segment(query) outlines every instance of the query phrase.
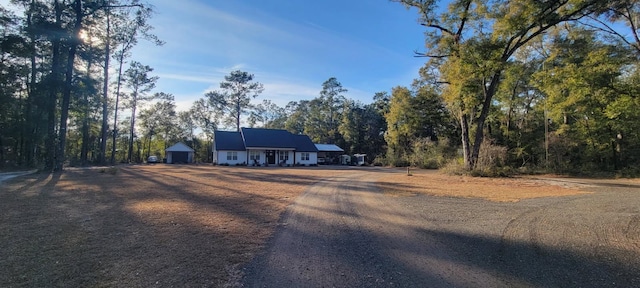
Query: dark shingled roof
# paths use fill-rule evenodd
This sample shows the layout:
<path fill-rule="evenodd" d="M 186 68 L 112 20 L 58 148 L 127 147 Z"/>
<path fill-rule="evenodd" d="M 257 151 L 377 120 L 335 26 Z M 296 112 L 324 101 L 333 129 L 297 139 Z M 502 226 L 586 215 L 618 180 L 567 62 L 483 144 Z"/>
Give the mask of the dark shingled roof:
<path fill-rule="evenodd" d="M 225 150 L 240 151 L 244 151 L 245 148 L 242 136 L 240 132 L 220 131 L 214 131 L 214 139 L 216 147 L 216 150 Z"/>
<path fill-rule="evenodd" d="M 249 128 L 241 128 L 242 134 L 244 140 L 245 146 L 249 148 L 253 147 L 276 148 L 290 148 L 292 149 L 296 148 L 293 136 L 291 133 L 285 130 L 275 129 Z"/>
<path fill-rule="evenodd" d="M 295 140 L 296 148 L 296 152 L 318 152 L 318 149 L 307 135 L 293 135 L 293 136 Z"/>

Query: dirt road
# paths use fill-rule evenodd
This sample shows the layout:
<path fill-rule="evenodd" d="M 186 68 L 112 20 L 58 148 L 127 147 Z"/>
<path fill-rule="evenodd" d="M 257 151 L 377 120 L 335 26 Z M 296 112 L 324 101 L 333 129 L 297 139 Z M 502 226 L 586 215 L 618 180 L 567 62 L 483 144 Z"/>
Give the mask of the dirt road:
<path fill-rule="evenodd" d="M 615 181 L 543 179 L 575 186 L 592 193 L 573 196 L 524 200 L 516 203 L 497 203 L 484 200 L 427 196 L 391 197 L 380 193 L 374 184 L 379 173 L 363 171 L 329 179 L 312 186 L 288 209 L 275 235 L 267 245 L 264 252 L 245 268 L 244 287 L 640 287 L 640 184 L 621 184 Z"/>
<path fill-rule="evenodd" d="M 29 170 L 31 171 L 26 171 L 10 172 L 6 172 L 0 173 L 0 183 L 7 180 L 20 176 L 31 174 L 36 172 L 36 170 Z"/>

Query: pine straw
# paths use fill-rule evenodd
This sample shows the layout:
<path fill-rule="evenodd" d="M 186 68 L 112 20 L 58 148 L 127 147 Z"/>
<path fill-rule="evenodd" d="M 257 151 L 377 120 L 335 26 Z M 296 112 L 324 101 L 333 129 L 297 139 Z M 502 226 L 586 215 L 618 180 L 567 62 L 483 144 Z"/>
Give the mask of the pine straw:
<path fill-rule="evenodd" d="M 378 185 L 388 196 L 414 196 L 420 194 L 424 194 L 436 196 L 470 198 L 480 198 L 497 202 L 515 202 L 526 199 L 545 197 L 557 197 L 581 194 L 586 192 L 580 190 L 581 186 L 561 184 L 551 181 L 528 178 L 484 178 L 464 176 L 451 176 L 432 170 L 412 170 L 411 177 L 404 173 L 389 174 L 378 179 Z"/>
<path fill-rule="evenodd" d="M 72 169 L 56 174 L 37 174 L 9 181 L 0 185 L 0 287 L 26 286 L 33 287 L 61 286 L 66 287 L 88 287 L 211 286 L 234 286 L 242 274 L 238 267 L 250 260 L 259 250 L 276 228 L 278 219 L 287 206 L 311 184 L 344 171 L 308 167 L 300 168 L 259 168 L 165 165 L 124 166 L 111 173 L 114 169 Z"/>
<path fill-rule="evenodd" d="M 351 172 L 341 168 L 220 167 L 158 164 L 89 169 L 69 169 L 62 173 L 29 175 L 0 184 L 0 287 L 26 286 L 31 287 L 131 287 L 170 286 L 183 287 L 238 286 L 243 272 L 238 268 L 252 259 L 272 234 L 282 213 L 307 187 L 323 179 Z M 426 194 L 460 197 L 479 197 L 495 201 L 517 201 L 524 198 L 571 195 L 583 192 L 572 188 L 564 188 L 533 180 L 511 179 L 486 179 L 448 176 L 427 171 L 414 171 L 412 177 L 386 169 L 368 169 L 380 173 L 380 187 L 391 196 Z"/>

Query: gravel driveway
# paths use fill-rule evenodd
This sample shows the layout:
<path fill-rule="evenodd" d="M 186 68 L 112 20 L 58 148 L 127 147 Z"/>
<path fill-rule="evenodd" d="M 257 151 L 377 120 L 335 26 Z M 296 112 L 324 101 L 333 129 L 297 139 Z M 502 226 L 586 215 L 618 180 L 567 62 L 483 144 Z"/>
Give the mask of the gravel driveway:
<path fill-rule="evenodd" d="M 594 193 L 574 196 L 525 200 L 515 203 L 498 203 L 475 199 L 437 197 L 422 195 L 410 197 L 391 197 L 383 194 L 374 186 L 377 173 L 363 172 L 332 178 L 310 187 L 288 210 L 282 219 L 278 230 L 261 255 L 245 268 L 244 286 L 249 287 L 640 287 L 640 184 L 621 184 L 615 181 L 547 179 Z"/>

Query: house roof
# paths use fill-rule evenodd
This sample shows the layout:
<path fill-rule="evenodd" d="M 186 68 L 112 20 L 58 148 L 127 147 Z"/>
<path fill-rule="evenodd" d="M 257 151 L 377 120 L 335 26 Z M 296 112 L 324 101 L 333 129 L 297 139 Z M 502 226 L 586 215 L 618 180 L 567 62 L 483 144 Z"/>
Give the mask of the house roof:
<path fill-rule="evenodd" d="M 194 152 L 194 149 L 181 142 L 179 142 L 170 147 L 165 149 L 166 152 Z"/>
<path fill-rule="evenodd" d="M 295 141 L 293 135 L 289 132 L 285 130 L 275 129 L 251 128 L 241 128 L 242 136 L 244 140 L 245 147 L 249 148 L 253 147 L 268 148 L 286 148 L 295 149 L 296 147 Z"/>
<path fill-rule="evenodd" d="M 217 150 L 222 150 L 241 151 L 245 150 L 245 146 L 241 132 L 229 131 L 215 131 L 214 136 L 215 146 Z"/>
<path fill-rule="evenodd" d="M 311 140 L 307 135 L 293 135 L 293 136 L 296 146 L 295 148 L 297 152 L 318 152 L 318 150 L 314 144 Z"/>
<path fill-rule="evenodd" d="M 334 144 L 315 144 L 316 147 L 318 151 L 323 152 L 344 152 L 344 150 L 336 145 Z"/>

